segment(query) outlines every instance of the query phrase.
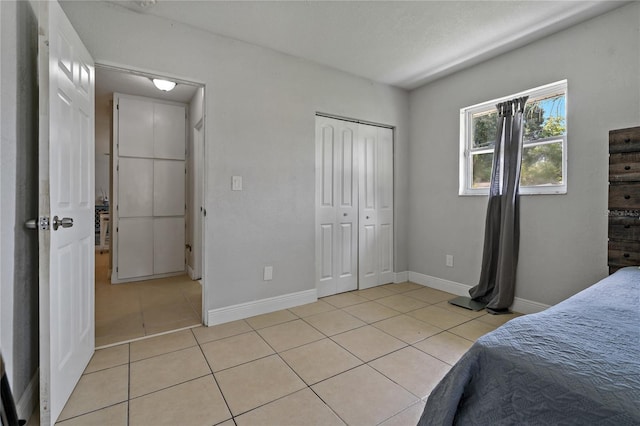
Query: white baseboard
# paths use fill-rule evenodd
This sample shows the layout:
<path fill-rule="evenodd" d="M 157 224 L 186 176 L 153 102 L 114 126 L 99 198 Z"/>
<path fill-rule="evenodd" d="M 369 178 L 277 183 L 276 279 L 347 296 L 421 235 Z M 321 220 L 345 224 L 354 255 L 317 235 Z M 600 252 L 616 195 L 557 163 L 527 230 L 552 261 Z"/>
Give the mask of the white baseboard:
<path fill-rule="evenodd" d="M 35 373 L 27 387 L 16 404 L 16 409 L 19 419 L 28 420 L 33 412 L 33 411 L 38 404 L 39 380 L 39 368 Z"/>
<path fill-rule="evenodd" d="M 408 280 L 415 283 L 432 288 L 454 294 L 460 296 L 469 296 L 469 290 L 472 286 L 455 282 L 410 271 L 408 274 Z M 550 307 L 548 305 L 537 302 L 515 297 L 511 309 L 514 311 L 525 314 L 538 313 Z"/>
<path fill-rule="evenodd" d="M 257 315 L 268 313 L 301 305 L 316 302 L 317 300 L 317 289 L 313 289 L 259 300 L 211 310 L 207 311 L 207 320 L 206 325 L 210 326 L 247 318 Z"/>
<path fill-rule="evenodd" d="M 409 280 L 409 275 L 408 271 L 401 271 L 403 272 L 398 272 L 394 273 L 394 283 L 400 283 L 405 282 Z"/>

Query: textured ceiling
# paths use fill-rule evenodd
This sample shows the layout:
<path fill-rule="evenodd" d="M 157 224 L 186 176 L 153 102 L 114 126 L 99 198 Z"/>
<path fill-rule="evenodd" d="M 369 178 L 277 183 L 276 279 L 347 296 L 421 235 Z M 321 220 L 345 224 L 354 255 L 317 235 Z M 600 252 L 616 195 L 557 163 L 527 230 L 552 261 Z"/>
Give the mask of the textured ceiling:
<path fill-rule="evenodd" d="M 142 1 L 111 1 L 136 12 L 149 14 L 180 22 L 214 33 L 266 47 L 380 82 L 408 89 L 412 89 L 435 79 L 477 63 L 618 7 L 627 2 L 605 1 L 319 1 L 190 1 L 146 0 Z"/>

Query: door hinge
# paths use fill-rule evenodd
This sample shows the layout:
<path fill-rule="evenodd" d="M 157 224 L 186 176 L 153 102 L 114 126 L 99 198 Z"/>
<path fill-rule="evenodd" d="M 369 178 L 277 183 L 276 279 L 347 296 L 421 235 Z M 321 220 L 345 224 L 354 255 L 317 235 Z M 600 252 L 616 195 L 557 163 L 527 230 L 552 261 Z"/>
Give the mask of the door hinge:
<path fill-rule="evenodd" d="M 116 232 L 119 232 L 119 227 L 117 227 L 116 230 Z"/>
<path fill-rule="evenodd" d="M 116 272 L 119 272 L 119 267 L 116 267 Z"/>
<path fill-rule="evenodd" d="M 116 109 L 119 110 L 119 104 L 120 103 L 116 104 Z"/>

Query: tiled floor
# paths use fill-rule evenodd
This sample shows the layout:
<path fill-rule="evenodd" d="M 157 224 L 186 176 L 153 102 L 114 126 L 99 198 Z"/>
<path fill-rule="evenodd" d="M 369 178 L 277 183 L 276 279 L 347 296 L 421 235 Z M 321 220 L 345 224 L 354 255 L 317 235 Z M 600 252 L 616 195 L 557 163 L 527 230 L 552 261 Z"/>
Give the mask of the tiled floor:
<path fill-rule="evenodd" d="M 201 286 L 197 281 L 193 281 L 186 275 L 167 278 L 121 284 L 110 284 L 108 272 L 109 253 L 96 252 L 95 293 L 96 347 L 107 345 L 201 324 Z"/>
<path fill-rule="evenodd" d="M 415 424 L 432 389 L 477 338 L 516 315 L 490 316 L 482 312 L 472 312 L 446 304 L 453 295 L 411 283 L 400 283 L 327 297 L 311 304 L 211 327 L 198 327 L 98 350 L 91 361 L 60 417 L 60 425 L 257 425 L 404 425 Z"/>

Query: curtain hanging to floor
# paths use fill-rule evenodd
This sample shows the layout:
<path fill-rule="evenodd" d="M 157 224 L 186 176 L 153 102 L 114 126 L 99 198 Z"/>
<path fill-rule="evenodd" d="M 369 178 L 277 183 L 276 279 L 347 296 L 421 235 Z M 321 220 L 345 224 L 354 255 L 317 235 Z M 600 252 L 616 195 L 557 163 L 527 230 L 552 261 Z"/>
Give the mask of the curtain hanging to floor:
<path fill-rule="evenodd" d="M 528 97 L 520 97 L 496 105 L 498 112 L 498 123 L 485 227 L 482 267 L 479 283 L 468 291 L 473 300 L 487 304 L 487 310 L 494 313 L 507 312 L 513 301 L 514 297 L 519 246 L 519 185 L 521 164 L 523 133 L 523 118 L 525 105 Z"/>

